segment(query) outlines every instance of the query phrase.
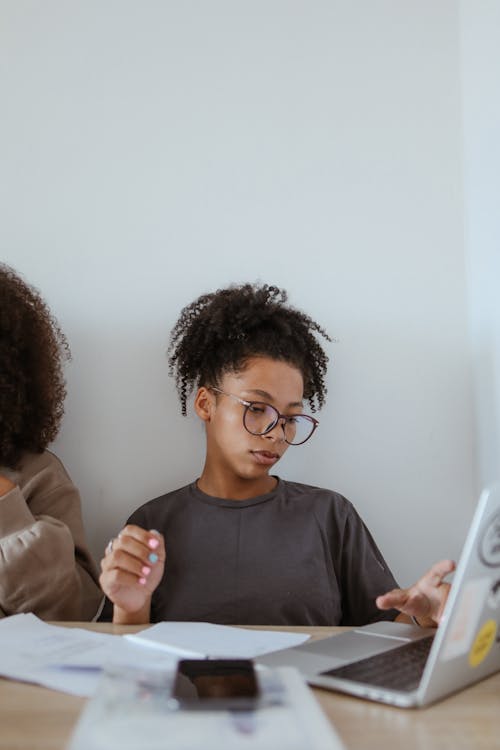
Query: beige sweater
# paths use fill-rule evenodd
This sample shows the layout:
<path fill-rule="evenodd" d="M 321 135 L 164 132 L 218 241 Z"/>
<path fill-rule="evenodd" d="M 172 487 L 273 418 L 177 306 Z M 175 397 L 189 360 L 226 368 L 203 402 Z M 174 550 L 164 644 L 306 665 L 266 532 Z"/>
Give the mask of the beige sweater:
<path fill-rule="evenodd" d="M 0 498 L 0 617 L 22 612 L 32 612 L 41 618 L 49 620 L 93 620 L 103 596 L 98 584 L 98 573 L 85 542 L 79 494 L 59 459 L 53 454 L 47 451 L 41 454 L 25 454 L 17 472 L 0 471 L 18 485 Z"/>

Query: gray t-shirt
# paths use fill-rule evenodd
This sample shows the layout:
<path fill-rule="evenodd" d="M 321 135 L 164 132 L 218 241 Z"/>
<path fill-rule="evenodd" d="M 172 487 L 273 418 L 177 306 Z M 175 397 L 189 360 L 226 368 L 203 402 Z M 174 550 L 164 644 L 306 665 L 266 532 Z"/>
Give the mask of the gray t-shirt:
<path fill-rule="evenodd" d="M 151 623 L 163 620 L 202 621 L 226 624 L 289 625 L 359 625 L 382 619 L 394 619 L 396 611 L 382 612 L 374 605 L 376 596 L 398 586 L 368 530 L 350 502 L 335 492 L 279 479 L 274 492 L 247 500 L 228 500 L 205 495 L 194 483 L 148 502 L 133 513 L 128 522 L 146 529 L 156 529 L 165 536 L 166 556 L 165 573 L 152 598 Z M 109 603 L 103 618 L 110 615 Z"/>

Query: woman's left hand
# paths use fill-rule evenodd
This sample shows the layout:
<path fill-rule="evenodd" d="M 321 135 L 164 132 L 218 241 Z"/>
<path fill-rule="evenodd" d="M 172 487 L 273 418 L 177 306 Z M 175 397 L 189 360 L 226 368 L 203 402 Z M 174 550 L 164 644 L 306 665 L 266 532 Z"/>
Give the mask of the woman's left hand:
<path fill-rule="evenodd" d="M 434 627 L 439 624 L 449 592 L 451 584 L 444 581 L 445 577 L 455 570 L 455 563 L 450 560 L 442 560 L 434 565 L 413 585 L 406 589 L 395 589 L 377 598 L 376 603 L 377 607 L 382 610 L 393 609 L 398 609 L 402 614 L 415 617 L 421 627 Z"/>

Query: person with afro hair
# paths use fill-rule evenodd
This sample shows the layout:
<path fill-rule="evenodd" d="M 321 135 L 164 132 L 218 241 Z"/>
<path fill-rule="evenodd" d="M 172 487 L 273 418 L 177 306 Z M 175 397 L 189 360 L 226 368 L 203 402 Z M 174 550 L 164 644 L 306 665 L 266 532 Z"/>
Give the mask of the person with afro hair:
<path fill-rule="evenodd" d="M 143 623 L 167 620 L 266 625 L 360 625 L 383 619 L 418 617 L 422 625 L 436 625 L 450 586 L 442 579 L 454 566 L 449 560 L 437 564 L 410 589 L 400 590 L 363 521 L 347 498 L 329 490 L 284 480 L 273 471 L 289 446 L 301 446 L 314 435 L 319 423 L 313 414 L 325 403 L 327 356 L 318 339 L 331 340 L 322 327 L 307 315 L 287 303 L 287 293 L 274 286 L 245 284 L 203 295 L 183 309 L 171 335 L 169 351 L 170 373 L 174 376 L 183 414 L 187 413 L 188 398 L 194 393 L 194 411 L 206 428 L 206 459 L 199 478 L 186 486 L 150 501 L 135 511 L 117 537 L 109 542 L 101 564 L 101 585 L 108 598 L 101 618 L 120 623 Z"/>
<path fill-rule="evenodd" d="M 66 339 L 37 290 L 27 284 L 8 266 L 0 263 L 0 617 L 29 612 L 48 620 L 90 620 L 96 615 L 102 596 L 98 583 L 98 573 L 85 541 L 79 494 L 60 461 L 47 447 L 56 437 L 64 410 L 65 386 L 61 363 L 70 356 Z"/>

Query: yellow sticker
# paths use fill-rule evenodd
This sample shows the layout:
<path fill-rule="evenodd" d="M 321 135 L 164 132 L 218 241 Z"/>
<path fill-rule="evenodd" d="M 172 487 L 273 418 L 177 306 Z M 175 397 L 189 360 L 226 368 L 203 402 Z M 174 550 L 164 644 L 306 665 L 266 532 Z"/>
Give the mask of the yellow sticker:
<path fill-rule="evenodd" d="M 476 668 L 486 657 L 495 641 L 497 627 L 497 623 L 491 619 L 486 621 L 479 631 L 475 639 L 469 654 L 469 665 Z"/>

